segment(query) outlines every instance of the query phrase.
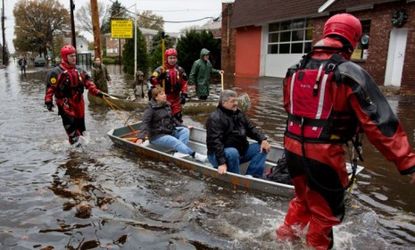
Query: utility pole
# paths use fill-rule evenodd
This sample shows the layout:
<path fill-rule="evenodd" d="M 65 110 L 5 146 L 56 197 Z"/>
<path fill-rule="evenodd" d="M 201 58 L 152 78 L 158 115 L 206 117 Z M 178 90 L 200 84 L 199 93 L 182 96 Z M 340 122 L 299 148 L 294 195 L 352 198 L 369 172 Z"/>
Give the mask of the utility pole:
<path fill-rule="evenodd" d="M 74 5 L 73 0 L 70 0 L 70 8 L 71 24 L 71 30 L 72 44 L 75 48 L 76 50 L 76 40 L 75 27 L 74 18 L 74 14 L 73 12 L 75 8 L 75 3 Z"/>
<path fill-rule="evenodd" d="M 97 0 L 92 0 L 90 1 L 91 5 L 91 9 L 92 21 L 94 40 L 94 46 L 95 58 L 101 58 L 101 50 L 100 31 L 99 22 L 98 7 Z"/>
<path fill-rule="evenodd" d="M 137 76 L 136 77 L 137 71 L 137 40 L 138 22 L 138 16 L 137 7 L 138 9 L 137 2 L 139 0 L 136 0 L 135 9 L 135 16 L 133 28 L 134 34 L 134 80 L 136 80 Z"/>
<path fill-rule="evenodd" d="M 3 0 L 2 3 L 2 12 L 1 17 L 2 35 L 2 59 L 3 65 L 6 65 L 6 47 L 5 30 L 5 26 L 4 21 L 5 23 L 4 7 L 5 9 L 4 2 L 6 0 Z"/>

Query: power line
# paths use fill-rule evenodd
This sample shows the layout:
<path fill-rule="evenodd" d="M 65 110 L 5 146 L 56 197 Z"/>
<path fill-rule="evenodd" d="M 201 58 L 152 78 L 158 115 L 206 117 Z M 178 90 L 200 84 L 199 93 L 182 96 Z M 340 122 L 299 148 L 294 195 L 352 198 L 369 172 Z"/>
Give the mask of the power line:
<path fill-rule="evenodd" d="M 174 20 L 176 21 L 163 20 L 164 23 L 190 23 L 197 22 L 208 19 L 212 19 L 212 20 L 216 21 L 221 17 L 219 16 L 217 17 L 205 17 L 197 19 L 185 20 Z M 157 19 L 141 15 L 142 14 L 137 14 L 137 16 L 141 17 L 141 18 L 153 21 L 157 21 Z M 134 12 L 129 10 L 122 6 L 121 6 L 124 11 L 134 15 L 135 17 L 136 13 Z M 109 1 L 113 3 L 115 2 L 112 0 Z"/>
<path fill-rule="evenodd" d="M 186 9 L 170 10 L 165 10 L 149 9 L 144 9 L 143 11 L 161 12 L 188 12 L 193 11 L 191 12 L 200 11 L 214 11 L 214 9 Z"/>

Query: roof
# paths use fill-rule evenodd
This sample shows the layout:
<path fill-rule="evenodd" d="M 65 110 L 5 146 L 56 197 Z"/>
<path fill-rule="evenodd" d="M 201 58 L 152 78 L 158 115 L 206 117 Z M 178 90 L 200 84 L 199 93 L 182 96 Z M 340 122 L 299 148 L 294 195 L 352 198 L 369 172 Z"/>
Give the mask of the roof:
<path fill-rule="evenodd" d="M 204 24 L 200 26 L 196 27 L 196 30 L 220 30 L 221 28 L 222 22 L 222 17 L 219 17 L 219 18 L 211 20 L 210 20 Z"/>
<path fill-rule="evenodd" d="M 236 0 L 233 6 L 231 22 L 231 27 L 235 28 L 254 25 L 257 26 L 272 22 L 296 19 L 305 17 L 310 18 L 322 16 L 328 16 L 330 12 L 339 11 L 344 11 L 351 12 L 364 9 L 371 9 L 376 4 L 380 4 L 390 2 L 399 2 L 399 0 L 337 0 L 332 4 L 322 13 L 318 13 L 318 9 L 328 0 L 289 0 L 291 1 L 283 0 Z"/>

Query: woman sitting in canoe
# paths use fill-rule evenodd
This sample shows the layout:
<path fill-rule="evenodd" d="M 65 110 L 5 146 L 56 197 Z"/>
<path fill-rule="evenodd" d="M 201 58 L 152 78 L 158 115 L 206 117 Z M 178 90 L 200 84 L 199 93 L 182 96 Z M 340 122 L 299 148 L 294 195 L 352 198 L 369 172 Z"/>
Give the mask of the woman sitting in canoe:
<path fill-rule="evenodd" d="M 196 152 L 187 146 L 189 139 L 189 129 L 180 123 L 172 114 L 170 103 L 166 101 L 166 95 L 164 91 L 161 87 L 157 86 L 151 90 L 151 99 L 148 106 L 145 111 L 142 120 L 142 125 L 138 135 L 138 139 L 136 143 L 141 144 L 144 140 L 148 139 L 152 144 L 164 147 L 165 148 L 170 148 L 180 153 L 190 155 L 198 161 L 205 162 L 207 157 Z"/>

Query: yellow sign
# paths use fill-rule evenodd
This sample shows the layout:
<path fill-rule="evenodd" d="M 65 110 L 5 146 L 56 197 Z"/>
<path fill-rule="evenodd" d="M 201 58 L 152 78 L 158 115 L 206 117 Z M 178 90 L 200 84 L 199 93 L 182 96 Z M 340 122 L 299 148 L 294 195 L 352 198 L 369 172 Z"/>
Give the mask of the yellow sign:
<path fill-rule="evenodd" d="M 119 38 L 124 39 L 129 38 L 133 38 L 133 22 L 132 20 L 122 19 L 114 19 L 116 20 L 111 20 L 111 37 L 114 38 Z"/>

